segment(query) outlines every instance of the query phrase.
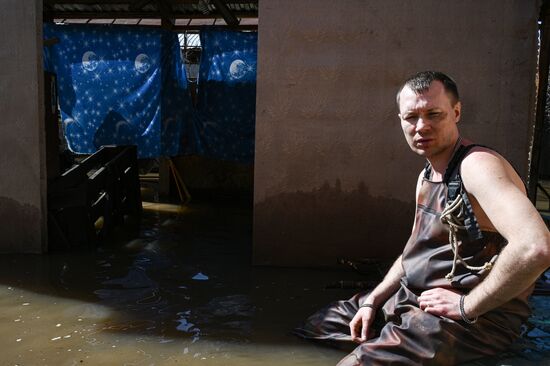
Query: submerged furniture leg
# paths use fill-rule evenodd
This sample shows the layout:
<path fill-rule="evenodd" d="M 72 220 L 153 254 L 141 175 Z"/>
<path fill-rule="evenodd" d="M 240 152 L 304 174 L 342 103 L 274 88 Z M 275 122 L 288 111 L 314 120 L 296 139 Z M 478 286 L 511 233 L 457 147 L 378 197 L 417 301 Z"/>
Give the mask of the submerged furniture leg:
<path fill-rule="evenodd" d="M 191 196 L 188 190 L 185 185 L 185 184 L 174 163 L 172 159 L 171 158 L 169 159 L 170 169 L 175 179 L 177 190 L 178 188 L 178 194 L 183 205 L 187 203 L 191 200 Z"/>

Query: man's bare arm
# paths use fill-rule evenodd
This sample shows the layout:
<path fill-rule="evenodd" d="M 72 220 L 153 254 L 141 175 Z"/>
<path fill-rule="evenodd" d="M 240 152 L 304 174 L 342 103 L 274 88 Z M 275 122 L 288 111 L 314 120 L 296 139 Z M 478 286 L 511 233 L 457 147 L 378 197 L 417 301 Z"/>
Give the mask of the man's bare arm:
<path fill-rule="evenodd" d="M 464 304 L 465 313 L 468 317 L 473 318 L 499 306 L 527 290 L 550 265 L 550 235 L 540 216 L 526 196 L 519 178 L 507 162 L 494 153 L 487 150 L 477 150 L 469 155 L 462 163 L 461 173 L 466 191 L 475 198 L 494 227 L 508 242 L 487 277 L 466 296 Z M 427 312 L 456 319 L 461 319 L 458 303 L 460 295 L 447 290 L 437 288 L 423 292 L 419 298 L 420 307 Z"/>
<path fill-rule="evenodd" d="M 386 302 L 399 288 L 401 279 L 404 275 L 401 259 L 401 254 L 395 261 L 385 276 L 383 280 L 369 295 L 366 299 L 365 303 L 373 304 L 375 308 L 378 308 Z"/>
<path fill-rule="evenodd" d="M 401 279 L 404 275 L 401 258 L 400 255 L 393 264 L 381 283 L 370 293 L 365 302 L 373 305 L 373 308 L 367 307 L 360 308 L 350 323 L 350 330 L 353 341 L 360 343 L 368 340 L 369 334 L 369 328 L 375 317 L 376 310 L 390 298 L 399 288 Z M 423 170 L 418 177 L 416 188 L 416 201 L 418 201 L 418 196 L 424 173 Z M 414 223 L 412 229 L 414 232 Z"/>
<path fill-rule="evenodd" d="M 401 260 L 401 256 L 399 256 L 385 276 L 383 280 L 368 296 L 365 301 L 365 303 L 372 304 L 374 307 L 361 307 L 355 315 L 349 325 L 352 338 L 353 341 L 360 343 L 368 340 L 370 327 L 375 317 L 376 310 L 391 296 L 397 291 L 400 285 L 400 278 L 404 275 Z"/>
<path fill-rule="evenodd" d="M 550 234 L 539 214 L 524 193 L 522 187 L 518 187 L 517 176 L 500 157 L 493 153 L 486 151 L 477 151 L 464 160 L 462 167 L 462 177 L 467 191 L 476 198 L 482 208 L 496 229 L 508 242 L 507 246 L 503 249 L 494 267 L 483 282 L 474 288 L 465 299 L 465 311 L 470 317 L 480 315 L 498 306 L 519 295 L 531 286 L 536 280 L 550 265 Z"/>

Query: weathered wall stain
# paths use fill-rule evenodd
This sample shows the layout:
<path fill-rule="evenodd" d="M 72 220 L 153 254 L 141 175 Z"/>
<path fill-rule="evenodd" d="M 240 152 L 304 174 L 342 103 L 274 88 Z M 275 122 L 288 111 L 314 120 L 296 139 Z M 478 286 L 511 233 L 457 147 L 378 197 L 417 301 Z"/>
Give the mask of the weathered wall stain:
<path fill-rule="evenodd" d="M 28 204 L 22 204 L 10 198 L 6 197 L 0 196 L 0 221 L 2 229 L 0 235 L 0 252 L 4 253 L 11 252 L 40 252 L 41 238 L 40 227 L 39 223 L 41 218 L 40 209 Z"/>
<path fill-rule="evenodd" d="M 434 69 L 450 73 L 459 84 L 463 108 L 460 129 L 464 137 L 497 149 L 525 176 L 535 88 L 537 18 L 539 10 L 538 1 L 512 0 L 504 9 L 498 0 L 450 2 L 431 0 L 419 2 L 387 1 L 272 0 L 259 2 L 261 18 L 258 34 L 257 110 L 254 178 L 255 222 L 254 243 L 256 264 L 327 264 L 343 253 L 361 256 L 380 256 L 394 254 L 410 231 L 411 216 L 404 214 L 414 196 L 414 183 L 423 161 L 410 152 L 403 138 L 394 96 L 403 80 L 419 70 Z M 341 193 L 333 187 L 326 191 L 320 188 L 326 181 L 333 185 L 337 178 L 341 181 Z M 368 192 L 357 188 L 360 181 L 368 188 Z M 439 14 L 453 14 L 452 22 Z"/>
<path fill-rule="evenodd" d="M 2 1 L 2 6 L 11 11 L 0 11 L 0 29 L 2 48 L 0 55 L 0 170 L 4 174 L 0 180 L 0 252 L 41 252 L 42 245 L 46 246 L 47 229 L 45 224 L 46 188 L 45 124 L 44 117 L 45 113 L 42 50 L 43 45 L 42 28 L 42 1 L 32 2 L 23 2 L 15 0 Z"/>
<path fill-rule="evenodd" d="M 414 201 L 406 202 L 387 197 L 373 197 L 364 182 L 360 182 L 355 190 L 345 191 L 341 190 L 340 181 L 331 186 L 327 181 L 320 187 L 309 192 L 302 191 L 281 193 L 257 202 L 254 206 L 254 264 L 266 265 L 335 266 L 338 257 L 356 258 L 394 258 L 402 251 L 412 226 L 414 211 Z"/>

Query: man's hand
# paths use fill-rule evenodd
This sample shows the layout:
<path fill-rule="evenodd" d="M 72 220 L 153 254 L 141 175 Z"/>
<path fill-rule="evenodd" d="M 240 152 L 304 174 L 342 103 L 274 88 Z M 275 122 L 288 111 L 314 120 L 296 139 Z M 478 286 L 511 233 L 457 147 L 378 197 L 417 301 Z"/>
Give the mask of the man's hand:
<path fill-rule="evenodd" d="M 361 343 L 367 341 L 375 333 L 370 329 L 375 317 L 377 308 L 381 307 L 400 287 L 400 280 L 404 274 L 401 258 L 400 255 L 393 264 L 381 283 L 364 299 L 360 299 L 365 304 L 372 304 L 373 307 L 360 307 L 355 315 L 349 324 L 351 337 L 354 342 Z"/>
<path fill-rule="evenodd" d="M 370 337 L 370 327 L 375 317 L 375 309 L 368 307 L 361 307 L 359 309 L 349 325 L 351 333 L 352 340 L 357 343 L 361 343 L 367 341 Z"/>
<path fill-rule="evenodd" d="M 459 305 L 461 294 L 453 291 L 441 288 L 435 288 L 422 292 L 418 298 L 420 309 L 431 314 L 448 318 L 455 320 L 459 320 L 462 319 L 460 312 L 460 307 Z"/>

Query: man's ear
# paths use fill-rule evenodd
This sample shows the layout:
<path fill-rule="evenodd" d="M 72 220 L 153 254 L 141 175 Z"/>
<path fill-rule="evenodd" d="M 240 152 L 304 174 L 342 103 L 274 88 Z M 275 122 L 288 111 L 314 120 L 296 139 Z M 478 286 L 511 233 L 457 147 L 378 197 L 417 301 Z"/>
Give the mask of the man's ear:
<path fill-rule="evenodd" d="M 461 113 L 461 102 L 459 101 L 458 100 L 453 108 L 455 115 L 456 122 L 454 123 L 458 123 L 460 121 Z"/>

